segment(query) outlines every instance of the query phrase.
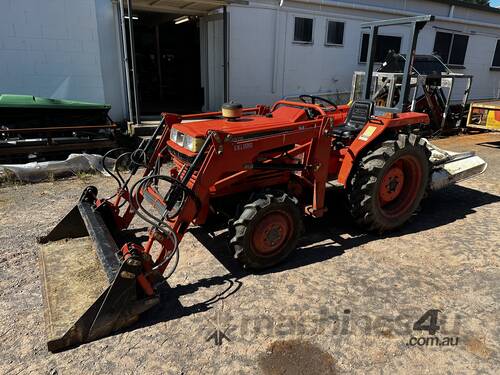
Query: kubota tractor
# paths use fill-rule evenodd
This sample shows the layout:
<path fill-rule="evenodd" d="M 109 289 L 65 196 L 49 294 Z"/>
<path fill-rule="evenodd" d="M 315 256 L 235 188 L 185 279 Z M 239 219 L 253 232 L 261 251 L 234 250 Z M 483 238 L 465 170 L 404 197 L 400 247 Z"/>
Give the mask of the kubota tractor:
<path fill-rule="evenodd" d="M 393 108 L 377 107 L 370 98 L 374 51 L 379 28 L 388 25 L 408 25 L 410 32 L 408 56 L 414 56 L 418 32 L 433 16 L 425 16 L 368 23 L 363 26 L 370 29 L 369 53 L 363 99 L 346 106 L 338 106 L 324 98 L 304 95 L 301 102 L 278 101 L 271 107 L 244 108 L 235 103 L 226 103 L 220 112 L 181 116 L 166 113 L 152 138 L 131 154 L 127 152 L 117 159 L 117 163 L 127 157 L 133 161 L 130 176 L 126 179 L 117 171 L 111 171 L 120 185 L 113 198 L 99 198 L 96 187 L 87 187 L 74 209 L 46 236 L 40 239 L 42 246 L 41 255 L 49 350 L 57 351 L 102 337 L 134 321 L 138 315 L 160 302 L 156 285 L 172 273 L 179 258 L 179 243 L 191 224 L 204 224 L 212 215 L 223 213 L 229 217 L 230 247 L 243 266 L 255 269 L 270 267 L 284 260 L 294 250 L 301 235 L 303 215 L 320 218 L 327 209 L 335 212 L 336 206 L 325 207 L 326 183 L 331 182 L 344 188 L 352 216 L 361 227 L 378 232 L 394 229 L 404 223 L 415 211 L 426 192 L 483 172 L 486 167 L 485 161 L 470 153 L 457 154 L 440 150 L 414 133 L 430 122 L 427 114 L 400 110 L 407 107 L 410 75 L 403 77 L 399 102 Z M 135 214 L 150 225 L 147 241 L 132 237 L 128 230 Z M 407 58 L 404 72 L 411 72 L 412 58 Z M 141 170 L 142 178 L 134 177 Z"/>

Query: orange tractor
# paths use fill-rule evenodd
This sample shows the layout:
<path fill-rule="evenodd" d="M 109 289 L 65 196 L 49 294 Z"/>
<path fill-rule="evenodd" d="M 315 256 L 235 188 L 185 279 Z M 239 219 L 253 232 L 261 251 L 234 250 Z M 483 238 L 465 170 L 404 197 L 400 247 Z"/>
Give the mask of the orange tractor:
<path fill-rule="evenodd" d="M 379 27 L 403 24 L 410 26 L 411 34 L 408 56 L 414 56 L 418 32 L 432 16 L 366 23 L 371 33 L 363 99 L 341 107 L 322 97 L 303 95 L 300 102 L 278 101 L 271 107 L 244 108 L 236 103 L 225 103 L 221 112 L 187 115 L 165 114 L 153 137 L 133 153 L 125 153 L 117 159 L 130 158 L 132 167 L 130 176 L 126 179 L 116 171 L 110 171 L 120 184 L 115 196 L 107 199 L 99 198 L 96 187 L 87 187 L 74 209 L 46 236 L 40 239 L 46 313 L 50 351 L 57 351 L 102 337 L 134 321 L 138 315 L 160 302 L 156 286 L 172 273 L 179 259 L 179 243 L 191 224 L 203 225 L 213 215 L 229 216 L 230 245 L 236 259 L 246 267 L 256 269 L 272 266 L 284 260 L 296 247 L 302 232 L 303 215 L 319 218 L 330 208 L 325 206 L 327 182 L 344 187 L 352 215 L 357 223 L 368 230 L 380 232 L 397 228 L 412 216 L 426 192 L 483 172 L 486 167 L 485 161 L 470 153 L 455 154 L 438 149 L 417 134 L 430 123 L 427 114 L 403 111 L 407 106 L 411 75 L 405 74 L 401 88 L 400 99 L 394 108 L 378 108 L 370 98 L 374 51 Z M 131 237 L 129 227 L 136 214 L 150 226 L 146 241 Z M 411 71 L 412 58 L 406 60 L 405 73 Z M 142 178 L 132 178 L 141 170 Z"/>

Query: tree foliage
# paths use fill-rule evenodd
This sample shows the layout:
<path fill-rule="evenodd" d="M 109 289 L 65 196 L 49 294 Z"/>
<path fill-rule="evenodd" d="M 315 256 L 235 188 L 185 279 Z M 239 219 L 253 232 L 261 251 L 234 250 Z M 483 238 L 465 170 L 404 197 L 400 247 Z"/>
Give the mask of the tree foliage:
<path fill-rule="evenodd" d="M 461 0 L 462 2 L 474 4 L 479 5 L 489 6 L 489 0 Z"/>

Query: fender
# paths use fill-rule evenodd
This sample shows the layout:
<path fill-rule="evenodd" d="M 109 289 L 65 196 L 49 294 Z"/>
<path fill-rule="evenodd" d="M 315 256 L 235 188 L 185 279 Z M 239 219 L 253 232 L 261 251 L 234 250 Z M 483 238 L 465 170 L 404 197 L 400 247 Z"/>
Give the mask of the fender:
<path fill-rule="evenodd" d="M 406 112 L 398 114 L 388 113 L 381 116 L 375 116 L 368 121 L 355 139 L 347 149 L 344 156 L 338 176 L 338 181 L 346 188 L 353 167 L 357 161 L 359 155 L 362 154 L 363 150 L 376 142 L 383 133 L 389 128 L 394 129 L 401 128 L 418 124 L 423 124 L 428 125 L 430 120 L 427 114 L 414 112 Z"/>

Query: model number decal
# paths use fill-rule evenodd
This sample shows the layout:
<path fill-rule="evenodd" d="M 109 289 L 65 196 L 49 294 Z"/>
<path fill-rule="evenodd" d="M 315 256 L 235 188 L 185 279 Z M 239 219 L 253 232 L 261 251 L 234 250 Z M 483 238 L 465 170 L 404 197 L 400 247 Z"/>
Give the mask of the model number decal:
<path fill-rule="evenodd" d="M 359 138 L 359 140 L 363 141 L 367 141 L 375 131 L 376 129 L 376 127 L 374 126 L 368 126 L 368 127 L 362 134 Z"/>
<path fill-rule="evenodd" d="M 234 151 L 241 151 L 251 149 L 253 148 L 253 143 L 251 142 L 247 142 L 249 143 L 238 144 L 234 145 Z"/>

